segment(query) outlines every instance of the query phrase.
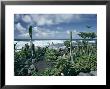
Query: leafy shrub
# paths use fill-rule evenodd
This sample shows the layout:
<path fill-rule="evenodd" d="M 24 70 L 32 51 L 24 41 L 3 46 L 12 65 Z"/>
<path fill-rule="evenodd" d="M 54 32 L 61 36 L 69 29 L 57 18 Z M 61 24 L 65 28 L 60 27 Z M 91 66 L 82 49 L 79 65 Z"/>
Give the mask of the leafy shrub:
<path fill-rule="evenodd" d="M 95 70 L 93 71 L 97 70 L 97 64 L 96 57 L 94 56 L 89 56 L 85 55 L 80 57 L 79 57 L 77 61 L 75 63 L 72 68 L 77 72 L 79 73 L 80 72 L 89 72 L 93 70 Z"/>
<path fill-rule="evenodd" d="M 97 69 L 97 49 L 96 45 L 90 44 L 84 40 L 85 41 L 79 42 L 77 42 L 78 45 L 74 47 L 72 47 L 72 56 L 74 61 L 74 65 L 70 60 L 70 50 L 67 49 L 70 47 L 70 41 L 63 42 L 65 43 L 66 48 L 62 49 L 57 49 L 59 50 L 53 49 L 51 49 L 47 47 L 42 47 L 44 48 L 39 47 L 35 48 L 33 44 L 33 51 L 34 55 L 33 58 L 37 59 L 36 60 L 35 64 L 36 63 L 41 60 L 46 60 L 47 63 L 52 63 L 52 66 L 45 69 L 41 71 L 37 70 L 37 68 L 33 70 L 30 71 L 30 73 L 28 73 L 29 71 L 30 65 L 32 65 L 32 61 L 29 59 L 32 59 L 32 55 L 31 51 L 32 52 L 28 45 L 26 43 L 25 47 L 23 47 L 21 51 L 17 52 L 18 51 L 14 51 L 14 65 L 15 75 L 24 76 L 28 75 L 37 76 L 62 76 L 60 75 L 69 76 L 76 76 L 81 72 L 85 72 L 96 71 Z M 84 43 L 85 42 L 87 43 Z"/>
<path fill-rule="evenodd" d="M 56 61 L 58 57 L 58 55 L 59 55 L 57 50 L 53 49 L 47 49 L 45 53 L 45 60 L 48 61 Z"/>
<path fill-rule="evenodd" d="M 44 59 L 45 51 L 46 53 L 46 48 L 37 47 L 35 51 L 35 57 L 37 61 L 43 60 Z"/>
<path fill-rule="evenodd" d="M 70 47 L 70 41 L 68 40 L 66 41 L 64 41 L 64 45 L 68 48 Z"/>

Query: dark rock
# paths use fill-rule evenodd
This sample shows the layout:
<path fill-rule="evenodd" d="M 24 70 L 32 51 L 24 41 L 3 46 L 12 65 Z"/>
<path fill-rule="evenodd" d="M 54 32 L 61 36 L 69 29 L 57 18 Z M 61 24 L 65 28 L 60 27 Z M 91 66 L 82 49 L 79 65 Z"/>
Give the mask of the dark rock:
<path fill-rule="evenodd" d="M 91 76 L 89 75 L 91 74 L 87 73 L 80 72 L 78 76 Z"/>
<path fill-rule="evenodd" d="M 90 73 L 85 73 L 81 72 L 76 76 L 96 76 L 97 75 L 97 71 L 91 71 Z"/>
<path fill-rule="evenodd" d="M 91 76 L 97 76 L 97 71 L 92 71 L 90 72 Z"/>

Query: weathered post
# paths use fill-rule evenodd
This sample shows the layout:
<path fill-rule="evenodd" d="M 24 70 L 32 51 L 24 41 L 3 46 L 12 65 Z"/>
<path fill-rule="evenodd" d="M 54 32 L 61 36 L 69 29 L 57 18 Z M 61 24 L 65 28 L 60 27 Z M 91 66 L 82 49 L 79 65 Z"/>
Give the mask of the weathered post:
<path fill-rule="evenodd" d="M 32 26 L 30 26 L 29 29 L 30 41 L 30 45 L 31 51 L 32 57 L 33 55 L 32 44 L 33 44 L 32 41 Z"/>
<path fill-rule="evenodd" d="M 35 70 L 35 67 L 33 61 L 34 60 L 33 57 L 34 53 L 33 50 L 34 46 L 32 40 L 32 26 L 30 26 L 29 29 L 30 40 L 30 44 L 31 54 L 31 59 L 30 57 L 31 64 L 28 65 L 30 65 L 28 69 L 28 75 L 32 75 L 31 74 L 32 71 L 30 70 Z"/>
<path fill-rule="evenodd" d="M 71 63 L 74 63 L 72 53 L 72 31 L 70 31 L 70 57 Z"/>

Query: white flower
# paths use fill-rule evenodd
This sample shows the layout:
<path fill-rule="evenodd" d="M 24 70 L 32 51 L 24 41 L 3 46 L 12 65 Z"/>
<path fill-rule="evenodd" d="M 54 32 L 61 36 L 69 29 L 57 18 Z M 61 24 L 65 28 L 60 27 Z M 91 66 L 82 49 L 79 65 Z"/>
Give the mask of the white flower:
<path fill-rule="evenodd" d="M 61 76 L 64 76 L 63 72 L 62 74 L 61 72 Z"/>

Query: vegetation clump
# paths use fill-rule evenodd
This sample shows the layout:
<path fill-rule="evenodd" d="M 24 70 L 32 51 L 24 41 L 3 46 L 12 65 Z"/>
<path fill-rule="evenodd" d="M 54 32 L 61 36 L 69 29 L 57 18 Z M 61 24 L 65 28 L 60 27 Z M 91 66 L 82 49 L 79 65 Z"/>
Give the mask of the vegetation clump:
<path fill-rule="evenodd" d="M 32 45 L 31 48 L 28 44 L 24 44 L 26 45 L 19 51 L 16 51 L 16 43 L 14 46 L 14 71 L 16 72 L 14 72 L 16 76 L 76 76 L 81 72 L 89 73 L 91 71 L 97 71 L 97 50 L 96 43 L 92 44 L 93 43 L 89 43 L 87 39 L 94 40 L 92 39 L 96 38 L 96 34 L 92 32 L 90 33 L 85 32 L 81 32 L 78 34 L 82 39 L 82 41 L 77 41 L 76 44 L 78 45 L 74 45 L 74 43 L 72 43 L 72 37 L 71 39 L 64 42 L 65 47 L 63 50 L 62 48 L 56 49 L 51 48 L 47 47 L 35 47 L 33 43 L 32 42 L 32 27 L 30 27 L 29 32 L 29 33 L 31 40 Z M 40 62 L 46 62 L 47 66 L 47 67 L 41 70 L 38 70 L 37 64 Z M 73 64 L 72 62 L 73 60 Z"/>

